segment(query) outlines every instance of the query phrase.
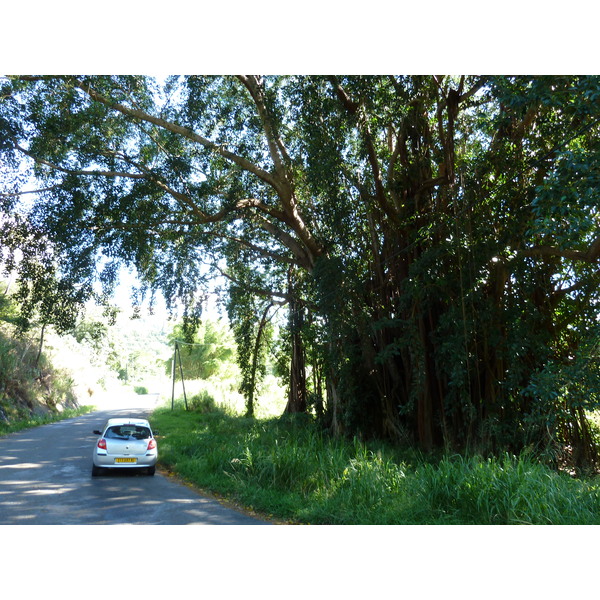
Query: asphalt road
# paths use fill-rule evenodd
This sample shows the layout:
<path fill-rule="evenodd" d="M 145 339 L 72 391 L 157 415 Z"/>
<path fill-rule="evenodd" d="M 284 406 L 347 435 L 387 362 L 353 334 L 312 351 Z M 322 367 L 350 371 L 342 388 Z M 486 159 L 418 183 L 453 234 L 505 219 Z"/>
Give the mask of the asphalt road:
<path fill-rule="evenodd" d="M 264 522 L 224 506 L 215 500 L 200 495 L 196 491 L 157 472 L 154 477 L 130 472 L 112 472 L 91 478 L 92 452 L 96 438 L 92 431 L 100 428 L 109 416 L 134 416 L 147 417 L 151 409 L 151 401 L 146 401 L 143 405 L 126 408 L 107 408 L 79 417 L 27 430 L 0 438 L 0 525 L 51 525 L 164 524 L 168 525 L 191 524 L 266 524 Z"/>

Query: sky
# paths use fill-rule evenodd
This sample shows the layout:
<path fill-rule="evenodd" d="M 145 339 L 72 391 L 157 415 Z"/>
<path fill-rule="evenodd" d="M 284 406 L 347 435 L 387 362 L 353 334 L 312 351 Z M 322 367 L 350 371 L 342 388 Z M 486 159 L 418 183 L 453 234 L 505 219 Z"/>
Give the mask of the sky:
<path fill-rule="evenodd" d="M 121 309 L 124 314 L 132 314 L 132 301 L 131 297 L 134 288 L 138 286 L 139 282 L 133 270 L 122 268 L 119 272 L 119 284 L 116 289 L 114 299 L 115 304 Z M 216 292 L 208 296 L 207 300 L 203 305 L 203 318 L 211 320 L 216 320 L 225 316 L 217 301 Z M 153 319 L 169 320 L 169 312 L 165 301 L 161 293 L 157 293 L 153 310 Z M 141 311 L 141 318 L 149 318 L 149 301 L 145 300 L 142 304 Z"/>
<path fill-rule="evenodd" d="M 1 33 L 5 50 L 0 63 L 5 73 L 156 74 L 220 74 L 240 71 L 273 74 L 371 74 L 375 73 L 422 74 L 597 73 L 597 27 L 590 0 L 572 0 L 567 3 L 554 0 L 506 0 L 500 4 L 468 0 L 416 2 L 373 0 L 366 4 L 335 0 L 306 0 L 300 4 L 260 0 L 253 2 L 234 0 L 224 3 L 194 3 L 178 0 L 157 6 L 136 0 L 107 0 L 100 4 L 83 5 L 75 0 L 48 2 L 24 0 L 4 4 Z"/>

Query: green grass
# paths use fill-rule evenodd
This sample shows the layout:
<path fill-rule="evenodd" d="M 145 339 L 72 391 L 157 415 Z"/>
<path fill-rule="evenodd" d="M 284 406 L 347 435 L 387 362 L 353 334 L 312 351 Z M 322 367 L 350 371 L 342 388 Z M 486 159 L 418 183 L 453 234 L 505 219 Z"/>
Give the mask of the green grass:
<path fill-rule="evenodd" d="M 403 452 L 383 444 L 368 445 L 358 441 L 337 440 L 319 432 L 309 418 L 289 418 L 247 419 L 214 406 L 208 413 L 204 404 L 200 411 L 164 408 L 155 411 L 152 420 L 159 432 L 160 463 L 201 488 L 225 497 L 244 506 L 285 521 L 320 524 L 600 524 L 600 482 L 597 478 L 577 479 L 555 472 L 526 455 L 484 459 L 480 457 L 445 456 L 436 458 L 408 450 Z"/>
<path fill-rule="evenodd" d="M 91 412 L 95 408 L 92 406 L 83 406 L 76 409 L 66 409 L 61 412 L 49 414 L 32 416 L 33 417 L 19 419 L 9 422 L 0 421 L 0 436 L 34 427 L 67 419 Z"/>
<path fill-rule="evenodd" d="M 435 465 L 425 465 L 419 470 L 423 497 L 433 514 L 437 514 L 440 522 L 497 524 L 600 524 L 600 481 L 598 477 L 581 479 L 575 479 L 564 473 L 558 473 L 537 462 L 527 455 L 516 457 L 506 454 L 504 456 L 485 460 L 479 457 L 448 456 Z"/>

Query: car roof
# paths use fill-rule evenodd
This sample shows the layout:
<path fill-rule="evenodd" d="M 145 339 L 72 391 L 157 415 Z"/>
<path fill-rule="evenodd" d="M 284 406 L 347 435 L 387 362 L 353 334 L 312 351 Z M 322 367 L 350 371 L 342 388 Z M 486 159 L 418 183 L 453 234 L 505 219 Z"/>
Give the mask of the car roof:
<path fill-rule="evenodd" d="M 145 426 L 149 427 L 149 423 L 147 419 L 133 418 L 112 418 L 107 421 L 106 426 L 121 425 L 129 424 L 136 425 Z"/>

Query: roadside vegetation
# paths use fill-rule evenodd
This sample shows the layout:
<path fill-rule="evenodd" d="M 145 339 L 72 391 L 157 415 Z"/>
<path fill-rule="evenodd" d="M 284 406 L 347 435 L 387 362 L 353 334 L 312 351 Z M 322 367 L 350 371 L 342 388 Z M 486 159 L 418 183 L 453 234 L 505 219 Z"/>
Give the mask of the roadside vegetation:
<path fill-rule="evenodd" d="M 316 427 L 313 419 L 306 415 L 286 415 L 282 417 L 248 418 L 216 403 L 208 394 L 190 399 L 187 412 L 182 403 L 157 409 L 152 416 L 154 426 L 160 431 L 160 464 L 204 490 L 276 519 L 291 523 L 340 524 L 600 524 L 600 479 L 596 477 L 574 477 L 543 464 L 531 453 L 523 452 L 517 456 L 507 453 L 492 457 L 422 453 L 407 448 L 333 437 Z"/>
<path fill-rule="evenodd" d="M 152 376 L 162 372 L 164 359 L 161 353 L 167 347 L 165 341 L 160 342 L 160 331 L 146 323 L 125 318 L 111 326 L 104 323 L 100 309 L 90 306 L 71 328 L 59 334 L 55 326 L 40 319 L 38 313 L 26 322 L 22 317 L 19 303 L 10 292 L 9 283 L 0 281 L 0 435 L 90 412 L 98 400 L 105 394 L 134 391 L 147 393 L 148 389 L 136 383 L 140 380 L 152 382 Z"/>
<path fill-rule="evenodd" d="M 78 397 L 77 385 L 71 372 L 57 367 L 44 352 L 38 359 L 38 351 L 32 339 L 28 337 L 12 337 L 7 326 L 0 324 L 0 435 L 83 414 L 91 411 L 94 407 L 85 402 L 86 396 Z"/>
<path fill-rule="evenodd" d="M 108 390 L 161 394 L 166 403 L 153 413 L 152 420 L 160 435 L 160 465 L 205 491 L 282 522 L 324 524 L 600 524 L 600 480 L 592 474 L 575 477 L 557 469 L 556 457 L 528 451 L 515 455 L 507 452 L 486 456 L 437 452 L 422 453 L 407 446 L 332 435 L 314 407 L 308 414 L 286 414 L 288 380 L 283 377 L 275 356 L 271 354 L 258 383 L 251 418 L 242 385 L 243 375 L 236 362 L 236 343 L 226 322 L 205 320 L 191 340 L 183 344 L 181 326 L 152 326 L 146 321 L 123 319 L 111 326 L 91 310 L 68 332 L 58 335 L 48 326 L 42 343 L 39 325 L 33 323 L 27 332 L 19 332 L 15 306 L 3 295 L 0 328 L 0 435 L 90 411 L 97 397 Z M 173 345 L 177 339 L 182 345 L 173 383 Z M 171 393 L 178 395 L 171 410 Z M 593 432 L 599 427 L 592 417 Z"/>
<path fill-rule="evenodd" d="M 76 386 L 71 373 L 56 367 L 44 353 L 38 358 L 36 348 L 29 337 L 16 338 L 9 335 L 6 328 L 0 324 L 0 435 L 75 416 L 89 412 L 94 407 L 78 402 Z"/>
<path fill-rule="evenodd" d="M 71 373 L 54 365 L 42 348 L 39 337 L 26 334 L 17 327 L 18 319 L 16 307 L 7 293 L 7 284 L 0 295 L 0 435 L 84 412 L 90 408 L 80 406 Z"/>
<path fill-rule="evenodd" d="M 36 415 L 26 418 L 0 422 L 0 436 L 54 422 L 75 417 L 91 412 L 95 407 L 91 405 L 87 405 L 72 409 L 67 409 L 59 413 L 50 413 L 43 415 Z"/>

